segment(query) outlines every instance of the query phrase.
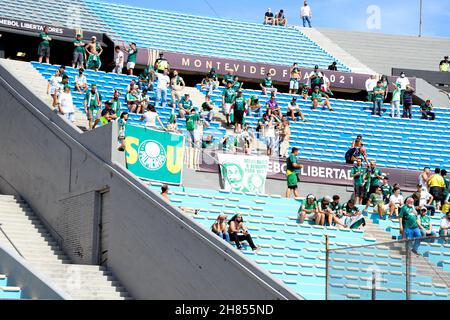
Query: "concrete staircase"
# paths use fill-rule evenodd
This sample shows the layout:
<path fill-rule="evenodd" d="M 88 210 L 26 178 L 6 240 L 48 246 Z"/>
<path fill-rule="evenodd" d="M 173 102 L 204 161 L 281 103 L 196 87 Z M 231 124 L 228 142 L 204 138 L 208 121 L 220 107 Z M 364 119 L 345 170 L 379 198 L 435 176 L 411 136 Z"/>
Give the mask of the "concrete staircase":
<path fill-rule="evenodd" d="M 0 242 L 21 255 L 33 266 L 51 279 L 53 283 L 77 300 L 120 300 L 131 299 L 127 292 L 107 268 L 93 265 L 80 265 L 72 264 L 70 260 L 61 249 L 58 244 L 30 208 L 25 201 L 14 196 L 0 195 L 0 226 L 3 232 L 0 232 Z"/>
<path fill-rule="evenodd" d="M 20 81 L 27 84 L 27 87 L 40 99 L 47 105 L 51 107 L 52 103 L 52 99 L 50 95 L 47 95 L 47 87 L 48 83 L 46 79 L 28 62 L 19 61 L 15 60 L 4 59 L 0 59 L 0 64 L 4 67 L 11 73 Z M 85 114 L 77 109 L 75 109 L 75 125 L 81 129 L 82 131 L 86 131 L 88 127 L 88 122 Z"/>

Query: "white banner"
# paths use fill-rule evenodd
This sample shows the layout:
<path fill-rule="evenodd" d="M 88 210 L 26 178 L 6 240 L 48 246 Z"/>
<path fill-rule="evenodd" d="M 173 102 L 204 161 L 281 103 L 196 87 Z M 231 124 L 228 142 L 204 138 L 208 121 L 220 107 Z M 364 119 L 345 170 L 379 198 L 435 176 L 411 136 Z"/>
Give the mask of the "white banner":
<path fill-rule="evenodd" d="M 265 156 L 253 156 L 229 154 L 224 154 L 218 153 L 218 159 L 221 170 L 221 175 L 224 182 L 224 189 L 228 191 L 236 191 L 258 193 L 265 193 L 265 185 L 268 169 L 269 157 Z"/>

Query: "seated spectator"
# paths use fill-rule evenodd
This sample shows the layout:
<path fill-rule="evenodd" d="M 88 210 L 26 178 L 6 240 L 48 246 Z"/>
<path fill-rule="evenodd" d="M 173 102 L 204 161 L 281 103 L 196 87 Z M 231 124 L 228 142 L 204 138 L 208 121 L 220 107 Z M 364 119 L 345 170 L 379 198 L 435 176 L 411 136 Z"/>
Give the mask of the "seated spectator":
<path fill-rule="evenodd" d="M 84 74 L 84 69 L 80 68 L 79 70 L 79 74 L 75 76 L 75 88 L 78 92 L 82 92 L 85 93 L 88 89 L 87 79 L 85 75 Z"/>
<path fill-rule="evenodd" d="M 442 198 L 445 199 L 448 195 L 450 192 L 450 180 L 447 175 L 447 171 L 444 169 L 442 170 L 441 171 L 441 175 L 443 178 L 445 185 L 443 192 Z M 443 203 L 444 201 L 445 200 L 440 201 Z"/>
<path fill-rule="evenodd" d="M 141 102 L 138 90 L 138 86 L 134 85 L 130 92 L 126 94 L 126 98 L 128 109 L 130 113 L 143 113 L 143 109 L 141 105 Z"/>
<path fill-rule="evenodd" d="M 429 191 L 432 196 L 433 196 L 434 200 L 436 203 L 436 209 L 440 211 L 441 204 L 444 199 L 443 200 L 443 195 L 445 187 L 445 181 L 441 174 L 441 172 L 440 168 L 436 168 L 434 174 L 429 178 L 428 183 Z"/>
<path fill-rule="evenodd" d="M 444 237 L 447 237 L 449 235 L 448 231 L 450 227 L 450 212 L 449 210 L 441 220 L 440 224 L 440 228 L 439 235 Z M 444 240 L 445 243 L 448 243 L 448 239 L 446 238 Z"/>
<path fill-rule="evenodd" d="M 215 149 L 214 140 L 215 140 L 213 136 L 214 135 L 209 134 L 209 135 L 203 137 L 202 140 L 202 148 L 205 149 Z"/>
<path fill-rule="evenodd" d="M 129 93 L 134 89 L 137 83 L 136 84 L 136 80 L 131 80 L 129 84 L 127 86 L 126 92 Z"/>
<path fill-rule="evenodd" d="M 292 121 L 296 121 L 298 120 L 297 117 L 300 117 L 304 123 L 305 122 L 306 122 L 305 118 L 300 108 L 297 104 L 297 98 L 295 97 L 293 97 L 291 102 L 288 105 L 286 116 L 286 117 L 290 117 L 294 120 Z"/>
<path fill-rule="evenodd" d="M 284 26 L 288 25 L 287 24 L 287 19 L 284 14 L 284 10 L 282 9 L 276 14 L 275 21 L 275 25 Z"/>
<path fill-rule="evenodd" d="M 354 202 L 351 200 L 347 202 L 347 203 L 342 209 L 343 216 L 341 217 L 337 217 L 340 221 L 343 225 L 344 224 L 351 229 L 357 229 L 361 227 L 366 225 L 365 220 L 360 210 L 356 207 Z"/>
<path fill-rule="evenodd" d="M 383 195 L 383 199 L 385 202 L 385 204 L 389 204 L 390 202 L 390 198 L 393 193 L 393 189 L 394 187 L 389 184 L 389 177 L 385 175 L 382 180 L 382 182 L 381 186 Z"/>
<path fill-rule="evenodd" d="M 232 82 L 234 81 L 234 77 L 233 72 L 232 70 L 229 70 L 225 76 L 224 74 L 224 77 L 222 81 L 222 84 L 225 86 L 227 86 L 227 84 L 230 80 Z"/>
<path fill-rule="evenodd" d="M 155 106 L 151 105 L 148 105 L 146 112 L 141 116 L 140 121 L 145 121 L 145 127 L 157 128 L 156 123 L 157 120 L 160 126 L 163 130 L 166 130 L 156 110 Z"/>
<path fill-rule="evenodd" d="M 415 201 L 414 205 L 415 205 L 416 209 L 418 209 L 423 207 L 430 211 L 432 217 L 433 216 L 434 216 L 436 208 L 432 205 L 433 201 L 433 197 L 426 189 L 425 190 L 421 184 L 417 184 L 417 191 L 413 193 L 412 197 Z"/>
<path fill-rule="evenodd" d="M 247 111 L 247 107 L 246 102 L 243 96 L 242 91 L 238 91 L 237 94 L 236 98 L 234 101 L 232 106 L 234 118 L 235 132 L 236 133 L 241 133 L 242 127 L 244 123 L 244 115 Z"/>
<path fill-rule="evenodd" d="M 211 228 L 212 232 L 228 242 L 230 242 L 230 236 L 228 232 L 227 221 L 227 216 L 225 215 L 219 215 L 216 220 L 213 224 Z"/>
<path fill-rule="evenodd" d="M 449 58 L 450 57 L 446 56 L 445 55 L 444 60 L 441 61 L 439 65 L 439 71 L 442 72 L 448 72 L 449 70 L 450 65 Z"/>
<path fill-rule="evenodd" d="M 231 139 L 229 135 L 225 135 L 221 141 L 220 142 L 221 147 L 222 145 L 222 150 L 225 151 L 234 151 L 234 139 Z"/>
<path fill-rule="evenodd" d="M 178 127 L 177 122 L 177 116 L 174 114 L 172 114 L 169 119 L 168 122 L 167 126 L 166 128 L 168 132 L 177 132 L 177 133 L 181 132 Z"/>
<path fill-rule="evenodd" d="M 233 89 L 237 92 L 242 89 L 243 83 L 244 82 L 239 82 L 239 77 L 237 76 L 235 76 L 233 82 L 234 80 L 233 85 Z"/>
<path fill-rule="evenodd" d="M 209 95 L 213 94 L 214 88 L 214 82 L 212 79 L 207 76 L 204 78 L 203 78 L 200 84 L 201 86 L 201 90 L 207 92 L 207 95 Z"/>
<path fill-rule="evenodd" d="M 435 120 L 435 114 L 433 111 L 433 105 L 432 105 L 430 100 L 425 100 L 427 101 L 421 104 L 421 109 L 422 119 L 433 120 Z"/>
<path fill-rule="evenodd" d="M 246 240 L 252 249 L 253 251 L 258 249 L 253 242 L 252 238 L 248 231 L 248 230 L 244 224 L 244 220 L 240 214 L 235 214 L 237 215 L 233 216 L 229 222 L 229 229 L 230 239 L 235 242 L 236 246 L 238 250 L 241 250 L 242 248 L 241 242 L 245 240 Z"/>
<path fill-rule="evenodd" d="M 277 89 L 273 86 L 272 78 L 270 73 L 267 73 L 265 78 L 261 81 L 260 86 L 264 95 L 267 95 L 268 92 L 272 93 L 277 93 Z"/>
<path fill-rule="evenodd" d="M 444 214 L 448 212 L 450 212 L 450 194 L 449 194 L 445 197 L 444 202 L 443 206 L 442 204 L 441 210 Z"/>
<path fill-rule="evenodd" d="M 328 70 L 335 71 L 337 71 L 337 62 L 335 61 L 330 65 L 328 66 Z"/>
<path fill-rule="evenodd" d="M 328 77 L 324 74 L 323 77 L 323 83 L 320 90 L 330 96 L 332 96 L 334 95 L 332 91 L 331 90 L 331 82 Z"/>
<path fill-rule="evenodd" d="M 143 110 L 145 110 L 147 108 L 150 103 L 150 96 L 148 94 L 148 90 L 146 89 L 144 89 L 139 96 L 140 103 Z"/>
<path fill-rule="evenodd" d="M 261 118 L 263 113 L 262 107 L 259 101 L 259 97 L 254 95 L 252 95 L 250 99 L 249 99 L 247 103 L 249 107 L 248 115 L 251 116 Z"/>
<path fill-rule="evenodd" d="M 419 212 L 420 212 L 419 221 L 420 219 L 420 224 L 419 226 L 422 238 L 431 237 L 437 237 L 437 233 L 433 230 L 433 228 L 430 217 L 427 214 L 427 209 L 425 208 L 421 208 Z M 434 243 L 435 239 L 431 239 L 430 243 L 431 242 Z"/>
<path fill-rule="evenodd" d="M 266 103 L 266 111 L 269 116 L 271 116 L 274 110 L 280 110 L 280 107 L 277 101 L 276 102 L 275 94 L 272 93 L 270 100 Z"/>
<path fill-rule="evenodd" d="M 145 90 L 145 89 L 149 91 L 153 91 L 153 83 L 155 79 L 155 72 L 152 66 L 148 65 L 139 75 L 138 80 L 138 84 L 141 91 Z"/>
<path fill-rule="evenodd" d="M 70 86 L 65 84 L 64 88 L 64 92 L 60 93 L 59 99 L 58 110 L 61 115 L 63 115 L 66 120 L 72 123 L 74 123 L 75 119 L 74 118 L 75 108 L 73 103 L 73 99 L 70 90 Z"/>
<path fill-rule="evenodd" d="M 377 115 L 382 116 L 382 110 L 385 97 L 385 90 L 383 86 L 381 81 L 378 81 L 376 86 L 373 90 L 373 106 L 372 115 Z"/>
<path fill-rule="evenodd" d="M 409 85 L 407 85 L 405 90 L 403 93 L 403 118 L 412 118 L 412 111 L 413 99 L 413 95 L 415 91 L 416 90 Z"/>
<path fill-rule="evenodd" d="M 125 133 L 126 123 L 128 119 L 128 112 L 122 112 L 118 121 L 119 129 L 118 140 L 120 144 L 119 148 L 118 146 L 118 151 L 122 151 L 121 152 L 125 151 L 125 146 L 126 148 L 125 141 L 126 136 Z"/>
<path fill-rule="evenodd" d="M 209 122 L 213 121 L 214 115 L 214 107 L 215 107 L 214 103 L 211 102 L 211 99 L 209 95 L 206 95 L 205 98 L 205 102 L 202 104 L 201 109 L 202 109 L 201 116 L 202 117 L 204 118 Z"/>
<path fill-rule="evenodd" d="M 320 91 L 320 87 L 316 86 L 313 92 L 311 97 L 312 101 L 312 109 L 316 109 L 318 106 L 322 106 L 322 109 L 325 109 L 325 104 L 329 111 L 333 111 L 333 109 L 329 101 L 329 96 L 326 94 Z"/>
<path fill-rule="evenodd" d="M 170 201 L 169 194 L 169 186 L 167 184 L 163 184 L 161 187 L 161 191 L 160 195 L 167 201 Z"/>
<path fill-rule="evenodd" d="M 419 254 L 417 250 L 420 244 L 421 233 L 420 228 L 420 220 L 414 207 L 414 200 L 411 198 L 407 198 L 405 205 L 401 209 L 399 214 L 399 218 L 400 232 L 404 237 L 406 239 L 416 239 L 414 242 L 412 252 L 418 255 Z"/>
<path fill-rule="evenodd" d="M 271 8 L 268 8 L 266 13 L 265 14 L 264 20 L 264 24 L 268 24 L 273 25 L 275 24 L 275 20 L 274 15 L 271 10 Z"/>
<path fill-rule="evenodd" d="M 190 96 L 187 92 L 181 99 L 179 102 L 179 115 L 181 119 L 184 119 L 187 113 L 188 115 L 193 107 L 193 103 L 191 99 L 190 100 Z"/>
<path fill-rule="evenodd" d="M 332 199 L 334 200 L 329 204 L 328 209 L 329 213 L 328 214 L 328 225 L 331 226 L 334 224 L 337 225 L 347 228 L 348 226 L 340 220 L 344 217 L 343 205 L 340 202 L 340 198 L 338 195 L 334 195 Z"/>
<path fill-rule="evenodd" d="M 322 215 L 323 219 L 322 223 L 321 225 L 325 226 L 325 221 L 326 219 L 331 227 L 333 219 L 333 214 L 331 210 L 330 211 L 329 206 L 332 200 L 330 196 L 326 196 L 322 198 L 318 200 L 317 199 L 318 205 L 318 212 Z"/>
<path fill-rule="evenodd" d="M 236 91 L 232 88 L 233 82 L 229 81 L 228 83 L 227 81 L 227 88 L 223 91 L 222 96 L 222 109 L 223 113 L 226 118 L 226 125 L 230 127 L 230 118 L 231 106 L 233 105 L 234 101 L 236 98 Z"/>
<path fill-rule="evenodd" d="M 396 218 L 398 218 L 399 212 L 404 203 L 404 198 L 400 193 L 400 188 L 396 188 L 393 190 L 393 194 L 389 197 L 389 216 L 390 220 L 395 215 Z"/>
<path fill-rule="evenodd" d="M 308 100 L 309 96 L 309 93 L 310 89 L 307 84 L 302 84 L 302 86 L 300 90 L 301 90 L 301 94 L 304 100 Z"/>
<path fill-rule="evenodd" d="M 315 221 L 316 225 L 324 225 L 324 222 L 325 216 L 319 212 L 318 205 L 314 195 L 310 194 L 306 197 L 306 200 L 302 202 L 302 204 L 299 209 L 298 214 L 299 223 L 302 224 L 304 221 L 306 219 Z"/>
<path fill-rule="evenodd" d="M 376 187 L 375 192 L 371 194 L 369 199 L 368 200 L 365 209 L 366 213 L 370 205 L 374 205 L 374 210 L 380 217 L 380 219 L 384 219 L 384 214 L 386 213 L 386 209 L 385 204 L 383 198 L 382 190 L 380 186 Z"/>

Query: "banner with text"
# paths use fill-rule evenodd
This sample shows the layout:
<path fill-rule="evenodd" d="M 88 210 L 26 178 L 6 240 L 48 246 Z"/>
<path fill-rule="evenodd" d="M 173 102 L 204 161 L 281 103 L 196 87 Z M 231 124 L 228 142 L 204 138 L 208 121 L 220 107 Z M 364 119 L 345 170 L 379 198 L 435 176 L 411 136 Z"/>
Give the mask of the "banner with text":
<path fill-rule="evenodd" d="M 265 193 L 265 185 L 267 174 L 269 158 L 266 156 L 252 156 L 218 153 L 218 160 L 220 167 L 222 180 L 224 184 L 224 189 L 228 191 L 236 191 L 258 193 Z"/>
<path fill-rule="evenodd" d="M 141 178 L 154 181 L 178 185 L 182 183 L 182 174 L 184 154 L 184 136 L 182 135 L 155 130 L 139 126 L 126 125 L 126 137 L 125 141 L 126 147 L 126 159 L 127 167 L 132 173 Z"/>

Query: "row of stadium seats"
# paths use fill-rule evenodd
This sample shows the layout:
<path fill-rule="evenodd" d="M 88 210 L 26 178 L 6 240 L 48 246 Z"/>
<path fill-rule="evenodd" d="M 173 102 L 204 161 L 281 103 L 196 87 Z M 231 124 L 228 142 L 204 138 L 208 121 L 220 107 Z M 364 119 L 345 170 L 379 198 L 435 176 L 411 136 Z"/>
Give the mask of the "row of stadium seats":
<path fill-rule="evenodd" d="M 21 299 L 22 293 L 21 289 L 19 287 L 11 286 L 10 287 L 8 279 L 6 275 L 0 274 L 0 300 L 3 299 Z"/>
<path fill-rule="evenodd" d="M 377 299 L 404 299 L 406 294 L 405 281 L 405 266 L 401 256 L 391 253 L 387 247 L 374 245 L 375 239 L 364 236 L 364 231 L 318 226 L 306 223 L 301 225 L 297 223 L 296 214 L 303 200 L 282 198 L 277 195 L 268 195 L 219 190 L 189 188 L 170 186 L 170 201 L 178 207 L 196 209 L 198 214 L 191 214 L 192 218 L 209 231 L 219 214 L 226 214 L 229 218 L 238 213 L 242 215 L 251 235 L 260 250 L 252 252 L 245 245 L 243 253 L 257 264 L 307 299 L 325 299 L 325 233 L 329 236 L 331 249 L 353 246 L 364 246 L 364 253 L 357 254 L 350 250 L 345 251 L 339 250 L 330 253 L 330 299 L 371 299 L 371 289 L 367 285 L 372 274 L 368 270 L 375 266 L 381 273 L 377 295 Z M 412 266 L 412 299 L 450 299 L 446 286 L 432 283 L 432 277 L 418 274 L 416 268 Z M 160 183 L 148 184 L 155 192 L 159 191 Z"/>
<path fill-rule="evenodd" d="M 390 118 L 390 104 L 385 104 L 386 112 L 381 117 L 371 115 L 372 103 L 335 99 L 329 99 L 334 111 L 311 110 L 311 101 L 298 97 L 297 101 L 308 122 L 297 122 L 291 121 L 291 136 L 290 145 L 300 148 L 300 158 L 311 160 L 343 162 L 345 154 L 357 134 L 362 134 L 369 158 L 374 158 L 380 166 L 401 169 L 421 170 L 424 166 L 441 167 L 446 167 L 450 165 L 450 152 L 447 146 L 449 142 L 447 135 L 441 133 L 447 130 L 450 120 L 450 109 L 442 108 L 434 108 L 438 118 L 434 121 L 420 119 L 419 106 L 413 106 L 413 119 Z M 276 96 L 284 115 L 293 95 L 280 93 Z M 261 91 L 249 90 L 243 90 L 244 97 L 249 98 L 253 95 L 259 96 L 261 102 L 264 107 L 269 97 L 262 95 Z M 221 94 L 224 88 L 220 87 L 212 95 L 212 99 L 220 108 L 222 99 Z M 258 119 L 249 115 L 246 120 L 252 127 L 256 127 Z M 200 84 L 196 87 L 201 90 Z"/>

